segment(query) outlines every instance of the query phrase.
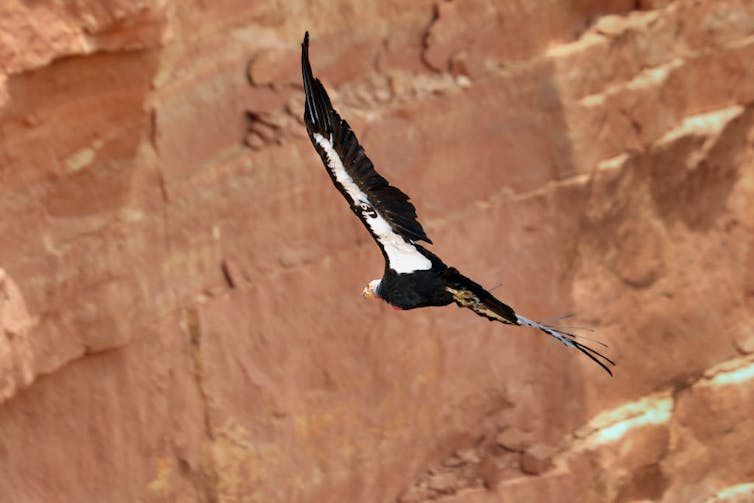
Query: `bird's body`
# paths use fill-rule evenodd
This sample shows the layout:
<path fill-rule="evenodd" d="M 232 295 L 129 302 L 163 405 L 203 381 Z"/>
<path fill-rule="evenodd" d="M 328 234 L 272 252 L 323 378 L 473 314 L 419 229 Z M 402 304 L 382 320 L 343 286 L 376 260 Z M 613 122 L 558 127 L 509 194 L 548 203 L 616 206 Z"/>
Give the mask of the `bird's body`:
<path fill-rule="evenodd" d="M 393 306 L 405 310 L 423 307 L 448 305 L 453 302 L 453 295 L 445 289 L 448 283 L 448 271 L 452 271 L 441 260 L 419 245 L 416 245 L 417 249 L 429 259 L 432 264 L 431 269 L 419 270 L 409 273 L 399 273 L 387 267 L 375 293 L 381 298 Z"/>
<path fill-rule="evenodd" d="M 334 184 L 348 202 L 351 209 L 362 222 L 380 248 L 386 263 L 383 278 L 370 282 L 363 295 L 382 299 L 397 309 L 405 310 L 433 306 L 443 306 L 454 303 L 490 320 L 512 325 L 531 326 L 549 334 L 568 346 L 576 348 L 610 373 L 608 366 L 614 364 L 609 358 L 576 340 L 577 336 L 558 327 L 533 321 L 520 315 L 481 286 L 445 264 L 435 255 L 419 244 L 418 241 L 431 242 L 418 220 L 415 208 L 406 195 L 377 173 L 347 122 L 335 111 L 321 82 L 313 77 L 308 55 L 308 32 L 302 46 L 302 73 L 306 98 L 304 119 L 310 140 L 322 159 Z"/>

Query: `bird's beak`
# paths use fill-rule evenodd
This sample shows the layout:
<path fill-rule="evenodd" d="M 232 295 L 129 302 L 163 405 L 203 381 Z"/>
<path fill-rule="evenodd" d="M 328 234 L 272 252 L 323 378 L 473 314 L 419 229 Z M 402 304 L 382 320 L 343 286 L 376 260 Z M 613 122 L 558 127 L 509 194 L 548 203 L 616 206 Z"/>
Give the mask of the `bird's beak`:
<path fill-rule="evenodd" d="M 362 292 L 362 298 L 367 299 L 373 299 L 375 296 L 373 291 L 370 286 L 366 286 Z"/>

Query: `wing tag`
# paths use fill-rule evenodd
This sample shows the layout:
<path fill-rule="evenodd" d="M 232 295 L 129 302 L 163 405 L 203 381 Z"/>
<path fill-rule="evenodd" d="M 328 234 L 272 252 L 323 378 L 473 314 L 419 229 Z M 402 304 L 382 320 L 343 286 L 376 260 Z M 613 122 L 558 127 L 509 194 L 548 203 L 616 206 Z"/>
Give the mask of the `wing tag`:
<path fill-rule="evenodd" d="M 359 205 L 360 209 L 362 213 L 365 217 L 373 218 L 377 218 L 377 213 L 375 209 L 367 203 L 360 200 Z"/>

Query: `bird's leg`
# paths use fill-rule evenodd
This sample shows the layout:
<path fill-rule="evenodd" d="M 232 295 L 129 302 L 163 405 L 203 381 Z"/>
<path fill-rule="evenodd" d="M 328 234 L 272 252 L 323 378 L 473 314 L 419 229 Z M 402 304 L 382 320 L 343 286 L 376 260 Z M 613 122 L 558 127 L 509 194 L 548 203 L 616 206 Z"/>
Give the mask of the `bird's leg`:
<path fill-rule="evenodd" d="M 446 287 L 446 290 L 452 294 L 457 303 L 463 307 L 467 307 L 473 309 L 478 306 L 478 299 L 471 292 L 464 290 L 460 290 L 454 289 L 450 287 Z"/>

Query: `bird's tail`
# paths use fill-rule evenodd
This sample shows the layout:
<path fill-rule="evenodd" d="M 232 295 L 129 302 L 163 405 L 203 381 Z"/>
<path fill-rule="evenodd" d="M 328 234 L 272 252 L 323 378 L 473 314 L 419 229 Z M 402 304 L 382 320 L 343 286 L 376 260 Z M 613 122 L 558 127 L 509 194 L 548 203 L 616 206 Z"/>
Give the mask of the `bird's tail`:
<path fill-rule="evenodd" d="M 584 337 L 568 332 L 562 329 L 570 327 L 551 325 L 534 321 L 520 315 L 516 314 L 517 325 L 534 327 L 553 337 L 569 347 L 573 347 L 577 349 L 599 365 L 609 374 L 613 375 L 609 367 L 616 364 L 608 357 L 596 350 L 576 340 L 577 339 L 587 339 Z M 608 347 L 603 343 L 590 339 L 594 342 L 604 347 Z"/>

